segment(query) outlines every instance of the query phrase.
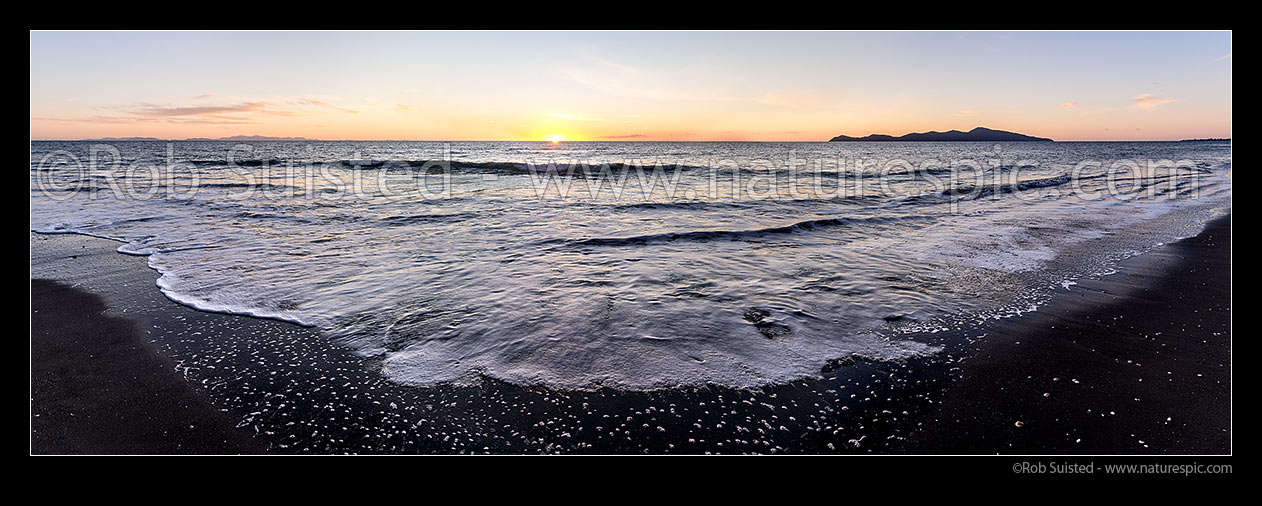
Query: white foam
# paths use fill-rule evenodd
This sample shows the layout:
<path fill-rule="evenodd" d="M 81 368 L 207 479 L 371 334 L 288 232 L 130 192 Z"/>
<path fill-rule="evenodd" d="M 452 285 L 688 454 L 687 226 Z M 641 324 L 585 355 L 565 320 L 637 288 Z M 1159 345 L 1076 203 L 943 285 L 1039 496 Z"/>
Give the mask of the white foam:
<path fill-rule="evenodd" d="M 1195 234 L 1204 215 L 1230 206 L 1230 180 L 1223 178 L 1194 202 L 1081 202 L 1052 198 L 1020 200 L 1007 195 L 964 202 L 952 213 L 941 203 L 891 199 L 865 207 L 822 200 L 815 204 L 742 200 L 739 213 L 730 206 L 620 210 L 601 200 L 539 199 L 526 176 L 462 179 L 459 198 L 435 200 L 365 196 L 339 200 L 319 200 L 283 195 L 231 199 L 210 192 L 177 199 L 121 200 L 111 197 L 54 200 L 32 192 L 31 225 L 36 232 L 84 234 L 124 241 L 118 252 L 144 256 L 160 274 L 157 285 L 170 299 L 202 310 L 277 319 L 318 327 L 361 354 L 381 357 L 386 376 L 397 382 L 416 385 L 474 381 L 483 375 L 511 382 L 582 388 L 597 384 L 635 388 L 711 384 L 751 387 L 817 375 L 829 360 L 850 356 L 896 361 L 931 355 L 942 350 L 908 336 L 954 330 L 965 322 L 1017 316 L 1038 309 L 1050 292 L 1070 289 L 1079 277 L 1106 273 L 1119 258 L 1173 239 L 1172 234 Z M 877 219 L 775 233 L 672 239 L 672 233 L 700 230 L 764 230 L 847 213 Z M 660 233 L 654 244 L 566 247 L 574 238 L 647 236 Z M 255 182 L 311 189 L 295 181 L 271 181 L 260 167 Z M 773 158 L 765 145 L 704 148 L 748 150 Z M 364 160 L 387 159 L 381 152 L 331 157 Z M 202 173 L 201 184 L 228 182 L 216 171 Z M 758 324 L 745 315 L 752 308 L 768 313 Z M 917 219 L 883 219 L 901 212 Z M 699 189 L 708 181 L 684 181 Z"/>

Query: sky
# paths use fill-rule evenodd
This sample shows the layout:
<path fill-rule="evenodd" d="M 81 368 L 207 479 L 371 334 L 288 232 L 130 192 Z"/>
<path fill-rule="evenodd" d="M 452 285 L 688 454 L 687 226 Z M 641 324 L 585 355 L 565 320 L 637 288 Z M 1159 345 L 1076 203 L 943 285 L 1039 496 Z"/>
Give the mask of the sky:
<path fill-rule="evenodd" d="M 825 32 L 625 31 L 607 32 L 435 31 L 431 32 L 30 32 L 31 139 L 79 139 L 109 137 L 206 138 L 247 135 L 366 140 L 525 140 L 824 141 L 836 135 L 892 134 L 982 126 L 1061 140 L 1169 140 L 1231 136 L 1231 32 Z"/>

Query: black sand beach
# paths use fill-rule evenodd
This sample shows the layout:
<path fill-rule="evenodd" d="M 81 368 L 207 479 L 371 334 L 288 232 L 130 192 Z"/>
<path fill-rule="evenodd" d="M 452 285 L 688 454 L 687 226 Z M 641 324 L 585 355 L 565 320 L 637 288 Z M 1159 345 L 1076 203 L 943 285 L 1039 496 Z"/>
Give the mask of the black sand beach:
<path fill-rule="evenodd" d="M 1036 313 L 998 322 L 986 328 L 976 353 L 966 359 L 934 408 L 924 414 L 899 450 L 924 453 L 1109 454 L 1164 453 L 1191 454 L 1231 453 L 1231 223 L 1228 215 L 1210 223 L 1200 235 L 1162 247 L 1122 264 L 1118 273 L 1096 280 L 1087 280 Z"/>
<path fill-rule="evenodd" d="M 55 281 L 36 279 L 31 284 L 32 309 L 31 372 L 32 417 L 31 443 L 33 452 L 62 454 L 247 453 L 262 450 L 246 433 L 235 429 L 231 416 L 217 410 L 177 372 L 174 364 L 155 350 L 136 321 L 102 314 L 106 308 L 101 298 Z"/>
<path fill-rule="evenodd" d="M 486 378 L 473 386 L 404 387 L 382 379 L 377 361 L 352 354 L 312 330 L 283 322 L 202 312 L 168 301 L 154 286 L 155 275 L 142 258 L 116 254 L 118 243 L 84 236 L 32 234 L 32 453 L 926 453 L 1223 454 L 1231 452 L 1230 353 L 1230 216 L 1213 221 L 1202 234 L 1123 262 L 1117 274 L 1082 282 L 1036 312 L 962 331 L 912 337 L 945 345 L 947 350 L 931 358 L 904 362 L 840 361 L 824 369 L 823 377 L 751 391 L 714 387 L 635 392 L 613 390 L 557 391 L 542 387 L 512 385 Z"/>

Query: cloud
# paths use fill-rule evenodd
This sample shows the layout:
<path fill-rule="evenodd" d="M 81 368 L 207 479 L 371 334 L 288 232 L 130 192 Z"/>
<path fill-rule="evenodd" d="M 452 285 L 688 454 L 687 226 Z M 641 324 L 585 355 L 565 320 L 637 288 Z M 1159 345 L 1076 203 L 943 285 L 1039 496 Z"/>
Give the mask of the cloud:
<path fill-rule="evenodd" d="M 1143 93 L 1130 99 L 1133 103 L 1132 107 L 1136 109 L 1148 111 L 1153 110 L 1163 105 L 1183 101 L 1179 99 L 1159 97 L 1153 94 L 1147 93 Z"/>
<path fill-rule="evenodd" d="M 396 109 L 401 112 L 413 112 L 413 110 L 410 106 L 400 103 L 396 105 Z"/>
<path fill-rule="evenodd" d="M 324 101 L 307 97 L 289 98 L 248 100 L 224 105 L 179 105 L 144 103 L 121 106 L 101 106 L 96 108 L 111 111 L 116 113 L 74 117 L 32 117 L 32 120 L 81 123 L 143 123 L 160 122 L 172 124 L 249 124 L 259 117 L 297 117 L 309 114 L 315 108 L 355 113 L 359 112 Z M 205 94 L 197 98 L 214 94 Z"/>
<path fill-rule="evenodd" d="M 168 106 L 152 104 L 142 104 L 128 112 L 143 117 L 175 117 L 198 116 L 243 113 L 249 112 L 284 115 L 285 111 L 268 111 L 266 108 L 268 104 L 264 102 L 246 102 L 233 105 L 217 106 Z"/>
<path fill-rule="evenodd" d="M 785 90 L 783 91 L 770 91 L 759 97 L 754 98 L 749 100 L 761 104 L 792 108 L 823 108 L 834 107 L 838 105 L 836 101 L 828 97 L 823 96 L 817 93 L 793 90 Z"/>
<path fill-rule="evenodd" d="M 348 113 L 356 114 L 360 111 L 342 107 L 320 100 L 309 98 L 301 98 L 293 102 L 295 103 L 304 105 L 308 105 L 340 111 Z"/>
<path fill-rule="evenodd" d="M 133 116 L 116 116 L 98 115 L 85 117 L 32 117 L 31 121 L 41 121 L 67 123 L 108 124 L 164 123 L 173 124 L 252 124 L 252 120 L 241 118 L 217 117 L 213 116 L 203 117 L 155 117 Z"/>
<path fill-rule="evenodd" d="M 560 70 L 563 76 L 574 82 L 613 96 L 664 101 L 748 103 L 794 108 L 817 108 L 834 107 L 838 105 L 835 99 L 808 91 L 790 90 L 772 90 L 757 94 L 726 94 L 716 90 L 713 83 L 706 81 L 707 77 L 698 73 L 662 68 L 639 68 L 592 55 L 584 55 L 587 65 Z"/>
<path fill-rule="evenodd" d="M 218 94 L 215 92 L 208 92 L 192 97 L 195 99 L 200 99 L 212 97 Z"/>
<path fill-rule="evenodd" d="M 610 95 L 625 97 L 672 101 L 716 100 L 716 97 L 696 94 L 684 90 L 662 87 L 659 83 L 670 80 L 652 72 L 645 72 L 630 66 L 617 63 L 597 57 L 588 57 L 596 65 L 585 68 L 572 69 L 565 73 L 570 80 Z"/>
<path fill-rule="evenodd" d="M 1063 103 L 1058 106 L 1062 109 L 1067 110 L 1072 110 L 1078 108 L 1079 103 L 1074 101 L 1068 101 Z"/>
<path fill-rule="evenodd" d="M 180 117 L 178 118 L 166 118 L 164 122 L 175 124 L 250 124 L 255 122 L 253 120 L 241 118 L 203 117 Z M 156 121 L 152 119 L 144 121 Z"/>
<path fill-rule="evenodd" d="M 974 110 L 959 110 L 952 115 L 959 117 L 971 117 L 977 115 L 978 111 Z"/>

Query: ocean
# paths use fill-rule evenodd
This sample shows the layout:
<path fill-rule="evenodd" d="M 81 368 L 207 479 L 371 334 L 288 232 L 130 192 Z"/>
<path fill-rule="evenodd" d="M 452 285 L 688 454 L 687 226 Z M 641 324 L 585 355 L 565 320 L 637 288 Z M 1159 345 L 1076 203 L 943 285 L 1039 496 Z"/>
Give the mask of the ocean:
<path fill-rule="evenodd" d="M 632 390 L 709 385 L 750 389 L 818 376 L 832 361 L 854 357 L 883 362 L 930 356 L 943 349 L 913 337 L 1036 310 L 1081 278 L 1107 275 L 1118 261 L 1200 231 L 1206 221 L 1231 210 L 1231 151 L 1229 142 L 1005 143 L 405 142 L 31 142 L 30 228 L 39 233 L 77 233 L 118 240 L 120 253 L 146 256 L 170 299 L 203 310 L 285 320 L 313 328 L 361 356 L 377 358 L 385 378 L 402 386 L 467 385 L 481 378 L 560 389 L 604 387 Z"/>

